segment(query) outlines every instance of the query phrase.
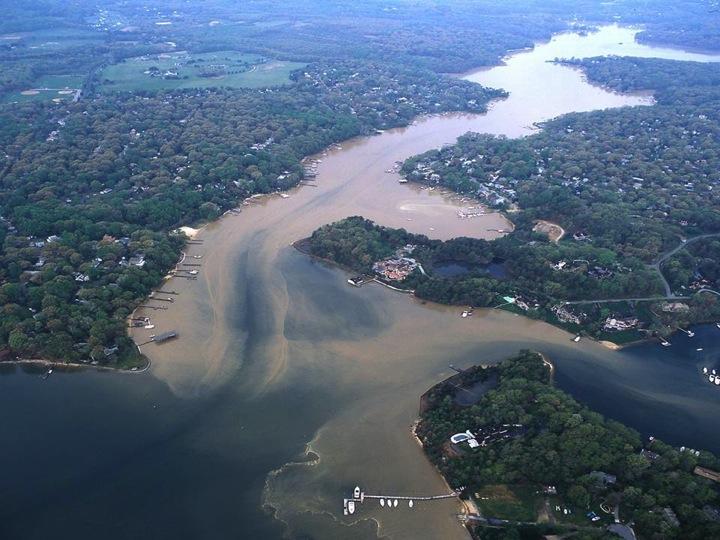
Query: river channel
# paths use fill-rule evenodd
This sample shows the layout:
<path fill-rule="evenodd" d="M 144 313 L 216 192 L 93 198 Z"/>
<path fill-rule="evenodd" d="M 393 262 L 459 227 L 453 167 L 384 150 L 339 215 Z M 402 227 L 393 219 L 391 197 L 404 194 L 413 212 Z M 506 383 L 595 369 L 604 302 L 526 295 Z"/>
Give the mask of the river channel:
<path fill-rule="evenodd" d="M 390 510 L 365 502 L 351 519 L 342 516 L 342 496 L 358 484 L 368 492 L 434 496 L 448 490 L 409 432 L 423 391 L 451 373 L 449 367 L 496 362 L 523 348 L 537 349 L 556 361 L 558 385 L 601 412 L 671 442 L 720 451 L 720 435 L 715 428 L 720 411 L 720 391 L 702 381 L 699 369 L 718 361 L 720 331 L 712 325 L 699 329 L 695 338 L 676 337 L 670 349 L 648 344 L 618 352 L 589 341 L 573 343 L 567 333 L 546 324 L 499 311 L 478 310 L 472 318 L 461 319 L 458 309 L 428 304 L 378 286 L 348 287 L 344 273 L 303 256 L 289 245 L 323 224 L 355 214 L 437 238 L 465 235 L 492 238 L 511 225 L 498 213 L 460 221 L 457 210 L 472 203 L 450 195 L 401 184 L 391 170 L 397 161 L 450 142 L 469 130 L 517 137 L 531 134 L 536 123 L 564 113 L 624 106 L 652 106 L 649 95 L 620 95 L 588 84 L 580 72 L 548 62 L 556 57 L 584 57 L 611 54 L 720 62 L 720 57 L 638 45 L 634 40 L 635 30 L 610 25 L 591 35 L 564 34 L 508 58 L 501 66 L 465 74 L 466 79 L 511 92 L 483 115 L 456 114 L 421 118 L 408 127 L 350 141 L 323 154 L 314 185 L 295 188 L 286 197 L 261 198 L 205 228 L 186 255 L 202 255 L 199 280 L 172 279 L 163 288 L 181 293 L 167 311 L 149 312 L 157 331 L 177 330 L 180 338 L 167 344 L 142 346 L 153 362 L 147 373 L 56 373 L 46 380 L 27 370 L 5 367 L 0 373 L 0 405 L 5 414 L 0 429 L 4 470 L 0 488 L 0 538 L 84 538 L 263 539 L 283 536 L 319 538 L 468 538 L 456 517 L 460 505 L 452 499 Z M 137 342 L 146 342 L 148 330 L 134 333 Z"/>

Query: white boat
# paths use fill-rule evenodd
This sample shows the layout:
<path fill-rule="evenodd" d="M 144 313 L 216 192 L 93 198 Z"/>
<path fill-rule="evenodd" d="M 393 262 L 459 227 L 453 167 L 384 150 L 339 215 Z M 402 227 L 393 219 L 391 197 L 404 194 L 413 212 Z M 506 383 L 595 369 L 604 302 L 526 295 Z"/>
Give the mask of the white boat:
<path fill-rule="evenodd" d="M 411 500 L 408 502 L 408 506 L 411 508 L 413 508 L 414 504 L 413 500 Z"/>
<path fill-rule="evenodd" d="M 355 503 L 353 500 L 349 500 L 347 505 L 349 514 L 354 514 L 355 510 Z"/>
<path fill-rule="evenodd" d="M 720 323 L 716 323 L 716 327 L 720 329 Z"/>
<path fill-rule="evenodd" d="M 359 486 L 356 486 L 354 489 L 353 494 L 353 498 L 355 499 L 359 499 L 361 494 L 361 490 Z"/>
<path fill-rule="evenodd" d="M 144 326 L 145 329 L 154 329 L 155 327 L 155 325 L 153 324 L 149 324 Z"/>
<path fill-rule="evenodd" d="M 695 333 L 691 331 L 688 331 L 687 334 L 688 337 L 690 338 L 694 337 Z"/>
<path fill-rule="evenodd" d="M 715 381 L 715 385 L 720 385 L 720 378 L 718 378 L 716 377 Z"/>
<path fill-rule="evenodd" d="M 396 507 L 398 506 L 398 501 L 396 498 L 393 503 L 393 506 Z"/>
<path fill-rule="evenodd" d="M 572 340 L 577 343 L 578 342 L 581 340 L 581 336 L 579 335 L 578 335 Z"/>
<path fill-rule="evenodd" d="M 710 372 L 714 375 L 717 375 L 716 370 L 714 369 Z"/>
<path fill-rule="evenodd" d="M 467 311 L 463 311 L 462 313 L 462 317 L 465 318 L 468 316 L 468 312 Z"/>
<path fill-rule="evenodd" d="M 380 501 L 381 508 L 382 507 L 386 506 L 385 505 L 385 500 L 381 498 Z"/>
<path fill-rule="evenodd" d="M 714 375 L 710 375 L 708 378 L 709 382 L 713 383 L 714 381 L 715 383 L 715 379 L 716 379 Z"/>
<path fill-rule="evenodd" d="M 348 501 L 349 500 L 345 499 L 343 501 L 343 513 L 346 517 L 348 514 Z"/>
<path fill-rule="evenodd" d="M 663 347 L 664 346 L 667 347 L 671 345 L 670 342 L 666 341 L 662 341 L 661 343 Z"/>
<path fill-rule="evenodd" d="M 696 352 L 700 352 L 704 350 L 703 348 L 696 348 Z"/>
<path fill-rule="evenodd" d="M 703 367 L 703 374 L 707 374 L 708 373 L 708 369 L 707 367 Z"/>

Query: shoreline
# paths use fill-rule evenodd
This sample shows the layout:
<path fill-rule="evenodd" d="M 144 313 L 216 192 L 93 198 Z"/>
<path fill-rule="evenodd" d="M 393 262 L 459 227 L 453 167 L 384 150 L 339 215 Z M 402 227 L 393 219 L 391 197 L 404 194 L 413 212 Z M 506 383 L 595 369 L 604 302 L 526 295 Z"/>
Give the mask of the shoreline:
<path fill-rule="evenodd" d="M 291 246 L 304 255 L 328 265 L 341 270 L 347 274 L 358 273 L 353 269 L 327 258 L 312 254 L 306 246 L 311 238 L 307 237 L 291 243 Z M 615 343 L 606 339 L 602 340 L 591 336 L 584 336 L 590 340 L 612 351 L 620 351 L 628 347 L 660 340 L 656 335 L 622 344 Z M 415 290 L 398 288 L 383 282 L 375 277 L 365 282 L 368 283 L 374 282 L 391 290 L 404 294 L 409 294 L 419 301 L 449 308 L 461 306 L 465 304 L 447 304 L 421 298 L 415 295 Z M 543 319 L 534 319 L 523 314 L 516 314 L 528 320 L 538 320 L 554 327 L 572 336 L 577 334 L 568 330 L 562 326 Z M 479 307 L 478 310 L 492 310 L 497 308 L 489 307 Z M 700 322 L 692 325 L 708 324 Z M 679 330 L 675 330 L 669 337 L 675 334 Z M 550 370 L 554 372 L 554 365 Z M 546 364 L 552 365 L 549 361 Z M 543 357 L 543 361 L 547 360 Z"/>
<path fill-rule="evenodd" d="M 0 361 L 0 367 L 4 365 L 20 366 L 25 365 L 30 365 L 46 367 L 63 371 L 81 371 L 87 369 L 98 371 L 108 371 L 132 374 L 137 374 L 146 372 L 151 367 L 151 360 L 143 354 L 143 358 L 147 361 L 141 366 L 135 366 L 128 368 L 117 367 L 98 364 L 75 362 L 58 361 L 39 358 L 30 359 L 26 358 L 19 358 Z"/>

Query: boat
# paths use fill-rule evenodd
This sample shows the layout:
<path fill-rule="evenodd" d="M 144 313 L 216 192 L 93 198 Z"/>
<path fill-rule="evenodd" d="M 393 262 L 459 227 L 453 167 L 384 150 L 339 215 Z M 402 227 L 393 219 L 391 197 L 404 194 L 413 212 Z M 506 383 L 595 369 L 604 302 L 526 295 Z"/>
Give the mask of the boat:
<path fill-rule="evenodd" d="M 687 334 L 688 337 L 691 338 L 695 336 L 695 333 L 691 331 L 688 331 Z"/>
<path fill-rule="evenodd" d="M 713 368 L 711 372 L 713 375 L 717 375 L 715 368 L 714 370 Z"/>
<path fill-rule="evenodd" d="M 386 506 L 385 505 L 385 500 L 381 498 L 380 501 L 381 508 L 382 507 Z"/>
<path fill-rule="evenodd" d="M 346 517 L 348 514 L 348 501 L 347 499 L 343 499 L 343 513 Z"/>
<path fill-rule="evenodd" d="M 351 500 L 349 500 L 347 505 L 349 514 L 354 514 L 355 510 L 355 501 Z"/>
<path fill-rule="evenodd" d="M 398 506 L 398 501 L 396 498 L 393 502 L 393 506 L 396 507 Z"/>
<path fill-rule="evenodd" d="M 703 374 L 707 374 L 708 373 L 708 369 L 707 367 L 703 367 Z"/>
<path fill-rule="evenodd" d="M 715 385 L 720 385 L 720 378 L 718 378 L 716 377 L 715 381 Z"/>
<path fill-rule="evenodd" d="M 577 343 L 578 342 L 581 340 L 581 336 L 580 335 L 576 335 L 573 340 L 573 341 Z"/>
<path fill-rule="evenodd" d="M 700 352 L 704 350 L 703 348 L 696 348 L 696 352 Z"/>
<path fill-rule="evenodd" d="M 153 324 L 148 324 L 143 327 L 146 329 L 154 329 L 155 327 L 155 325 Z"/>
<path fill-rule="evenodd" d="M 714 375 L 710 375 L 708 378 L 709 382 L 714 383 L 716 379 Z"/>
<path fill-rule="evenodd" d="M 414 504 L 413 500 L 410 500 L 408 503 L 409 508 L 413 508 Z"/>
<path fill-rule="evenodd" d="M 667 347 L 671 345 L 670 342 L 666 341 L 662 341 L 661 343 L 663 347 L 664 346 Z"/>
<path fill-rule="evenodd" d="M 716 327 L 720 329 L 720 323 L 716 323 Z"/>
<path fill-rule="evenodd" d="M 468 312 L 467 311 L 463 311 L 461 316 L 464 318 L 466 318 L 468 316 Z"/>
<path fill-rule="evenodd" d="M 356 486 L 354 489 L 353 494 L 353 498 L 355 499 L 359 499 L 361 494 L 361 490 L 359 486 Z"/>

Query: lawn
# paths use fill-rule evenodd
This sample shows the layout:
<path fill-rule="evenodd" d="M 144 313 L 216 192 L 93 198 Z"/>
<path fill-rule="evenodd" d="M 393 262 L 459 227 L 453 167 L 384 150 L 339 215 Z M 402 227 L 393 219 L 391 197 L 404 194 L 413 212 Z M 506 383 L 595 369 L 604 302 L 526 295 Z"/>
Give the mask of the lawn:
<path fill-rule="evenodd" d="M 522 522 L 534 522 L 537 518 L 537 511 L 539 500 L 534 488 L 527 486 L 489 485 L 479 490 L 475 495 L 476 502 L 483 516 Z"/>
<path fill-rule="evenodd" d="M 259 88 L 280 85 L 288 82 L 290 73 L 305 65 L 301 63 L 267 60 L 258 55 L 246 54 L 234 51 L 219 51 L 219 52 L 195 54 L 179 52 L 133 58 L 108 67 L 100 74 L 102 92 L 133 91 L 140 90 L 151 91 L 190 88 L 227 87 L 236 88 Z"/>

